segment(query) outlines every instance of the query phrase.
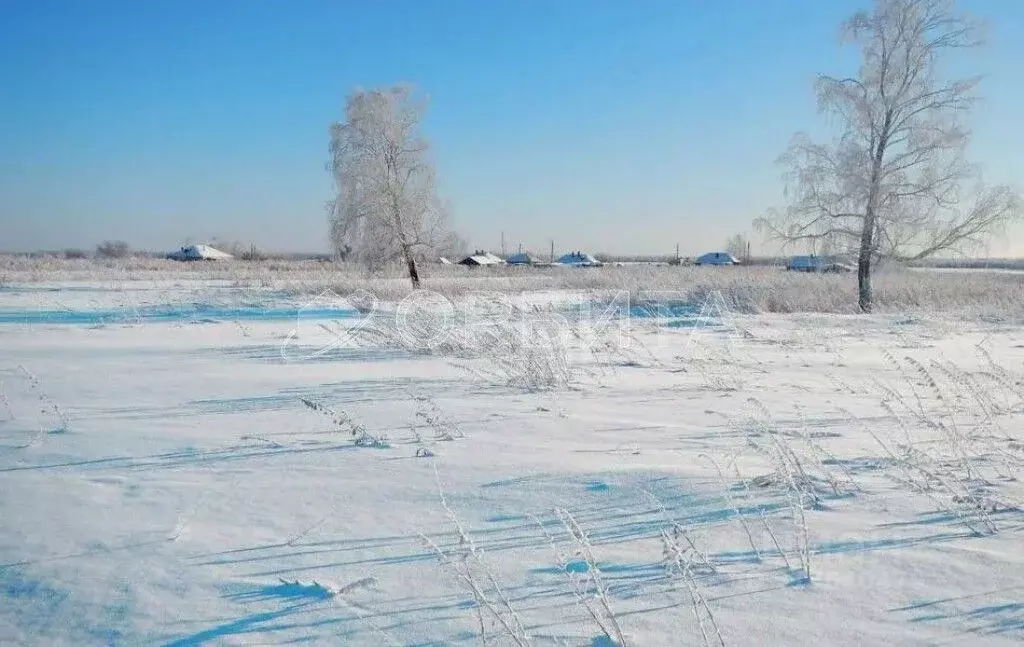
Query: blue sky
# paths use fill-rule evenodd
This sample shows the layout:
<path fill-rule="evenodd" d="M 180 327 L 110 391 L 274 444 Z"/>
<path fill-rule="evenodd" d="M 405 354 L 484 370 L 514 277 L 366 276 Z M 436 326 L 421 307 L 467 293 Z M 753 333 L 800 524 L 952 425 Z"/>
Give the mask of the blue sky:
<path fill-rule="evenodd" d="M 187 239 L 221 237 L 273 250 L 326 250 L 325 203 L 332 191 L 325 167 L 328 123 L 340 117 L 345 94 L 353 88 L 412 82 L 431 99 L 425 129 L 434 147 L 441 192 L 452 204 L 455 224 L 476 247 L 497 247 L 503 230 L 509 245 L 546 250 L 551 238 L 558 246 L 624 253 L 669 253 L 678 241 L 686 254 L 717 246 L 783 198 L 775 160 L 796 130 L 825 132 L 812 100 L 811 82 L 816 72 L 844 73 L 855 60 L 834 41 L 838 22 L 869 0 L 683 0 L 433 1 L 309 0 L 0 1 L 0 249 L 91 247 L 103 239 L 122 238 L 138 248 L 169 249 Z M 960 5 L 990 21 L 990 45 L 963 62 L 966 70 L 988 73 L 971 153 L 991 181 L 1024 184 L 1024 82 L 1024 3 L 1017 0 L 961 0 Z M 994 244 L 991 252 L 1024 254 L 1024 232 L 1017 230 L 1011 244 Z"/>

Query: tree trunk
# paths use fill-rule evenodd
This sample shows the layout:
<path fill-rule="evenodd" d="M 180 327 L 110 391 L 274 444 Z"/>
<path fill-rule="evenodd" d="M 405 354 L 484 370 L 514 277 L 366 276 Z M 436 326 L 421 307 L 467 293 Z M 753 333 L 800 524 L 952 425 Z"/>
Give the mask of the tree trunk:
<path fill-rule="evenodd" d="M 871 313 L 873 300 L 871 281 L 871 259 L 873 251 L 873 241 L 880 180 L 881 173 L 889 139 L 893 116 L 892 111 L 888 110 L 885 115 L 883 126 L 873 152 L 869 191 L 862 230 L 858 260 L 858 302 L 860 310 L 865 313 Z"/>
<path fill-rule="evenodd" d="M 414 258 L 412 252 L 412 245 L 407 242 L 403 220 L 397 198 L 392 197 L 392 217 L 398 233 L 402 252 L 406 262 L 409 276 L 414 290 L 420 289 L 420 281 Z"/>
<path fill-rule="evenodd" d="M 403 246 L 403 252 L 407 265 L 409 277 L 411 281 L 413 290 L 420 288 L 420 281 L 414 257 L 409 246 Z"/>
<path fill-rule="evenodd" d="M 874 212 L 870 207 L 865 217 L 861 238 L 858 260 L 858 279 L 859 297 L 858 301 L 861 312 L 870 313 L 872 308 L 871 266 L 871 261 L 874 227 Z"/>

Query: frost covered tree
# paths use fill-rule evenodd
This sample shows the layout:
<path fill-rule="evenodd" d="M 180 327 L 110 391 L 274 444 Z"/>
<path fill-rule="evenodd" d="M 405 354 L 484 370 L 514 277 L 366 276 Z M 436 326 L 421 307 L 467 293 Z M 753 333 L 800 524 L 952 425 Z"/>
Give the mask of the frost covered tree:
<path fill-rule="evenodd" d="M 96 246 L 96 255 L 101 258 L 115 259 L 116 258 L 123 258 L 127 256 L 130 248 L 127 242 L 118 240 L 107 240 Z"/>
<path fill-rule="evenodd" d="M 748 248 L 748 238 L 743 234 L 736 234 L 736 235 L 729 237 L 726 242 L 726 251 L 737 259 L 746 259 Z"/>
<path fill-rule="evenodd" d="M 419 288 L 420 280 L 416 262 L 451 240 L 446 209 L 436 194 L 434 169 L 429 156 L 429 147 L 419 130 L 426 105 L 409 86 L 354 91 L 346 100 L 344 121 L 330 127 L 330 168 L 336 184 L 336 196 L 329 204 L 330 235 L 335 251 L 346 252 L 346 257 L 375 269 L 399 259 L 405 263 L 413 288 Z"/>
<path fill-rule="evenodd" d="M 1007 186 L 985 187 L 963 156 L 970 134 L 965 122 L 977 99 L 978 77 L 948 78 L 942 64 L 953 54 L 979 44 L 976 22 L 955 12 L 952 0 L 876 0 L 873 10 L 856 13 L 841 26 L 842 43 L 855 43 L 861 55 L 858 73 L 845 79 L 821 75 L 816 84 L 819 110 L 834 117 L 840 129 L 832 143 L 820 144 L 799 133 L 780 161 L 786 169 L 788 207 L 772 212 L 755 224 L 771 238 L 788 243 L 803 242 L 858 256 L 859 307 L 866 312 L 872 307 L 871 273 L 872 261 L 881 258 L 916 260 L 942 252 L 961 250 L 978 243 L 1021 214 L 1019 196 Z"/>
<path fill-rule="evenodd" d="M 469 249 L 468 241 L 457 233 L 453 231 L 443 236 L 434 248 L 438 255 L 451 260 L 456 260 L 460 259 L 466 255 Z"/>

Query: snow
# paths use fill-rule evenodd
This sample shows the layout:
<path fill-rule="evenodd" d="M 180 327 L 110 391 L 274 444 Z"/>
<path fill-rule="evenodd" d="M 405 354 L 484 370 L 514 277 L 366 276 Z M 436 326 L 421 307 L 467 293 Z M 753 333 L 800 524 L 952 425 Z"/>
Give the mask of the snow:
<path fill-rule="evenodd" d="M 556 264 L 570 266 L 597 266 L 601 263 L 592 256 L 588 253 L 580 251 L 574 251 L 563 255 L 558 260 Z"/>
<path fill-rule="evenodd" d="M 738 260 L 728 252 L 709 252 L 698 257 L 694 262 L 698 265 L 734 265 L 738 264 Z"/>
<path fill-rule="evenodd" d="M 189 261 L 190 260 L 230 260 L 234 258 L 231 254 L 222 251 L 210 246 L 201 244 L 183 247 L 175 251 L 168 254 L 168 258 L 175 260 Z"/>
<path fill-rule="evenodd" d="M 458 263 L 461 265 L 494 266 L 505 264 L 505 261 L 499 257 L 489 252 L 478 252 L 469 256 L 468 256 Z"/>
<path fill-rule="evenodd" d="M 1024 439 L 1021 387 L 1024 328 L 939 317 L 788 315 L 737 316 L 715 310 L 713 325 L 670 326 L 644 317 L 628 320 L 634 345 L 614 353 L 571 351 L 577 379 L 568 389 L 522 392 L 445 357 L 388 347 L 331 347 L 321 325 L 355 326 L 359 320 L 273 292 L 206 284 L 123 284 L 7 286 L 0 298 L 0 635 L 3 645 L 217 644 L 479 645 L 478 605 L 456 570 L 468 564 L 500 614 L 504 598 L 534 645 L 613 645 L 583 605 L 604 613 L 592 591 L 596 577 L 628 645 L 703 644 L 689 585 L 702 592 L 726 645 L 964 644 L 1015 645 L 1024 640 L 1024 559 L 1021 512 L 1000 506 L 990 515 L 999 531 L 974 533 L 933 498 L 904 485 L 875 435 L 893 449 L 908 438 L 933 453 L 985 451 L 974 463 L 1000 501 L 1019 501 L 1024 492 L 1017 480 Z M 838 478 L 841 495 L 823 484 L 820 505 L 806 508 L 811 579 L 800 568 L 797 515 L 763 450 L 769 441 L 791 443 L 814 473 Z M 662 532 L 680 526 L 716 570 L 682 577 L 668 569 Z M 302 399 L 322 404 L 389 442 L 387 448 L 357 446 L 349 429 L 312 410 Z M 943 430 L 921 423 L 904 405 L 973 439 L 963 451 L 941 441 Z M 485 612 L 490 645 L 514 644 Z M 588 548 L 570 538 L 565 513 L 586 533 Z M 60 317 L 59 312 L 102 313 L 105 319 Z M 832 457 L 814 464 L 805 443 Z M 140 309 L 165 316 L 112 316 Z M 769 530 L 777 534 L 787 559 L 776 552 Z M 739 520 L 746 519 L 760 560 Z M 460 539 L 456 519 L 473 546 Z"/>
<path fill-rule="evenodd" d="M 512 255 L 506 260 L 509 265 L 532 265 L 538 263 L 538 258 L 527 252 L 519 252 Z"/>

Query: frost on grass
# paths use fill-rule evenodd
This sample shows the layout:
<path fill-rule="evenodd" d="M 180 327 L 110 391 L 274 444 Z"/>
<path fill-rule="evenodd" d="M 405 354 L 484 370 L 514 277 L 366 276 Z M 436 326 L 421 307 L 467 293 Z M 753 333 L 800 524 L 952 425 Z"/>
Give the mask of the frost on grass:
<path fill-rule="evenodd" d="M 410 396 L 416 404 L 415 420 L 412 426 L 416 442 L 421 444 L 424 440 L 420 430 L 426 430 L 431 433 L 432 441 L 448 442 L 465 437 L 464 433 L 456 422 L 446 413 L 441 408 L 429 394 Z"/>
<path fill-rule="evenodd" d="M 428 536 L 421 534 L 421 538 L 428 548 L 437 555 L 441 567 L 461 588 L 472 596 L 480 640 L 485 645 L 493 638 L 498 637 L 517 647 L 530 647 L 533 642 L 522 619 L 486 558 L 482 550 L 478 548 L 462 522 L 448 503 L 440 483 L 439 475 L 435 472 L 441 505 L 456 533 L 457 543 L 455 548 L 446 550 Z"/>
<path fill-rule="evenodd" d="M 511 317 L 506 312 L 495 315 L 460 318 L 443 309 L 420 308 L 415 311 L 377 317 L 354 335 L 359 342 L 369 346 L 395 348 L 410 352 L 443 357 L 480 379 L 488 383 L 505 385 L 526 391 L 537 391 L 564 388 L 574 381 L 577 371 L 570 359 L 570 330 L 564 319 L 556 315 L 517 310 Z"/>
<path fill-rule="evenodd" d="M 726 271 L 715 268 L 640 265 L 612 266 L 585 269 L 506 267 L 475 271 L 466 267 L 425 264 L 419 268 L 424 288 L 450 298 L 485 291 L 516 295 L 533 292 L 559 290 L 602 297 L 624 290 L 635 300 L 650 290 L 671 290 L 690 303 L 702 303 L 714 290 L 722 294 L 731 311 L 747 313 L 791 313 L 800 312 L 855 313 L 856 276 L 850 275 L 818 275 L 784 271 L 781 263 L 776 266 L 733 267 Z M 368 291 L 383 301 L 396 302 L 412 293 L 405 266 L 398 264 L 371 273 L 354 263 L 272 259 L 256 262 L 200 264 L 141 257 L 117 259 L 72 259 L 0 255 L 0 273 L 8 283 L 37 283 L 51 281 L 99 282 L 150 281 L 223 281 L 252 292 L 286 291 L 300 300 L 329 289 L 340 296 Z M 1013 272 L 947 272 L 890 267 L 881 269 L 873 279 L 877 312 L 945 312 L 961 317 L 1020 321 L 1024 316 L 1024 286 Z"/>
<path fill-rule="evenodd" d="M 627 647 L 627 642 L 612 606 L 608 585 L 603 578 L 590 539 L 570 512 L 564 509 L 556 509 L 555 513 L 569 535 L 574 549 L 572 558 L 559 551 L 555 542 L 551 539 L 551 544 L 558 554 L 561 569 L 569 581 L 578 604 L 584 608 L 594 623 L 611 644 L 621 647 Z M 570 565 L 581 562 L 585 564 L 583 568 L 574 568 Z"/>
<path fill-rule="evenodd" d="M 792 432 L 780 430 L 774 422 L 771 414 L 765 405 L 754 397 L 748 401 L 753 411 L 748 423 L 747 446 L 762 456 L 772 468 L 771 472 L 754 477 L 748 482 L 752 487 L 776 489 L 796 497 L 803 505 L 820 509 L 826 497 L 838 498 L 853 495 L 859 488 L 851 473 L 842 467 L 842 463 L 813 437 L 805 423 L 799 430 Z"/>
<path fill-rule="evenodd" d="M 338 430 L 351 436 L 355 445 L 362 447 L 382 448 L 389 448 L 390 445 L 386 436 L 372 434 L 360 423 L 344 411 L 336 411 L 319 402 L 305 398 L 299 399 L 307 408 L 328 419 Z"/>
<path fill-rule="evenodd" d="M 948 361 L 932 360 L 926 364 L 910 356 L 899 358 L 884 351 L 883 356 L 900 379 L 893 384 L 875 378 L 875 384 L 882 396 L 882 407 L 896 423 L 899 434 L 892 439 L 868 430 L 891 462 L 893 479 L 915 492 L 928 498 L 941 510 L 976 534 L 994 534 L 1000 530 L 997 513 L 1020 510 L 1023 502 L 1008 495 L 1002 486 L 1017 480 L 1024 463 L 1024 455 L 1015 450 L 1016 437 L 1003 426 L 1001 419 L 1020 410 L 1019 380 L 984 354 L 989 370 L 969 372 Z"/>

